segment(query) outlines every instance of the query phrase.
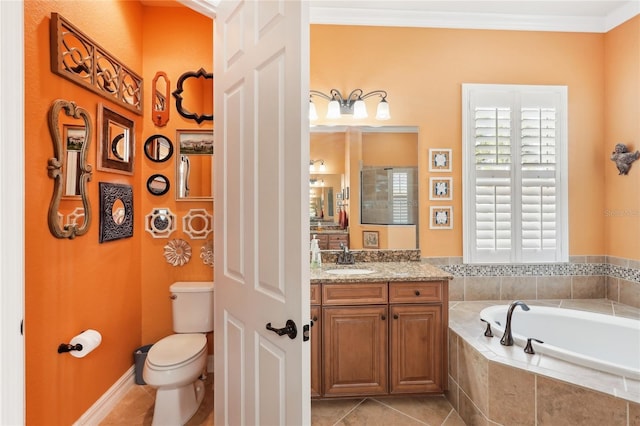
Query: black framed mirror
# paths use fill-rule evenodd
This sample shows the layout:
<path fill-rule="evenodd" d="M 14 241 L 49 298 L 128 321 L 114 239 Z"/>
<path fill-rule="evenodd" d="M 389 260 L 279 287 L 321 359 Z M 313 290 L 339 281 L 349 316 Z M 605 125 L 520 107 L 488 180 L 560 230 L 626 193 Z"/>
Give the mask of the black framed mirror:
<path fill-rule="evenodd" d="M 148 178 L 147 183 L 147 189 L 152 195 L 159 196 L 166 194 L 170 188 L 170 184 L 169 179 L 165 176 L 161 174 L 153 174 Z"/>
<path fill-rule="evenodd" d="M 185 118 L 194 120 L 199 124 L 204 120 L 213 121 L 214 117 L 213 112 L 213 74 L 207 72 L 201 67 L 197 72 L 189 71 L 181 75 L 177 83 L 177 89 L 172 93 L 176 100 L 176 108 L 179 114 Z"/>
<path fill-rule="evenodd" d="M 153 162 L 164 162 L 170 159 L 173 154 L 174 149 L 172 141 L 168 137 L 159 134 L 155 134 L 146 139 L 144 146 L 144 152 L 146 157 Z"/>

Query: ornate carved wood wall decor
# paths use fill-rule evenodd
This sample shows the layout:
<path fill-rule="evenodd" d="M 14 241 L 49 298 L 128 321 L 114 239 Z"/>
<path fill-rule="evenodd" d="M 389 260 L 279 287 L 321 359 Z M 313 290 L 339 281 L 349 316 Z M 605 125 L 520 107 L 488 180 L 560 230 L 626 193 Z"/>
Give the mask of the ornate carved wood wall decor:
<path fill-rule="evenodd" d="M 71 239 L 86 234 L 91 222 L 91 207 L 86 187 L 92 176 L 92 167 L 87 164 L 87 153 L 92 140 L 92 121 L 88 112 L 83 108 L 77 106 L 74 102 L 58 99 L 52 105 L 49 112 L 48 123 L 53 143 L 54 157 L 48 159 L 48 176 L 54 180 L 54 189 L 48 213 L 48 223 L 51 234 L 57 238 L 67 238 Z M 68 117 L 82 120 L 84 129 L 84 140 L 78 158 L 78 173 L 77 180 L 79 193 L 82 203 L 83 216 L 82 225 L 78 224 L 78 220 L 74 220 L 62 226 L 60 223 L 59 212 L 60 203 L 63 196 L 65 172 L 64 168 L 66 152 L 68 141 L 64 140 L 61 133 L 60 124 L 65 121 L 60 119 L 61 110 Z"/>
<path fill-rule="evenodd" d="M 50 33 L 51 71 L 71 81 L 121 105 L 139 115 L 143 115 L 143 79 L 86 35 L 62 16 L 55 12 L 51 14 Z"/>

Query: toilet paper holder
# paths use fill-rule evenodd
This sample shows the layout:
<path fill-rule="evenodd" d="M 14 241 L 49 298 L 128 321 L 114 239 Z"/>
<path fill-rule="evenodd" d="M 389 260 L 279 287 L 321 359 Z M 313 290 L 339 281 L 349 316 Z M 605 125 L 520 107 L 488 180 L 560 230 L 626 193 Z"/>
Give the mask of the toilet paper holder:
<path fill-rule="evenodd" d="M 81 351 L 83 348 L 82 344 L 79 343 L 75 345 L 63 343 L 61 343 L 58 347 L 58 353 L 64 353 L 74 351 Z"/>

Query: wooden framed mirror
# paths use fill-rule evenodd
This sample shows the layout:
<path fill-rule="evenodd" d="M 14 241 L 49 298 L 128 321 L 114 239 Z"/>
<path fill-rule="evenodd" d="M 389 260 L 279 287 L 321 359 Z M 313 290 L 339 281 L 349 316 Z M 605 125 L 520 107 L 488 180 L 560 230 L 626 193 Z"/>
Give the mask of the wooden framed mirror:
<path fill-rule="evenodd" d="M 185 118 L 194 120 L 199 124 L 206 120 L 213 121 L 213 74 L 207 72 L 201 67 L 197 72 L 189 71 L 181 75 L 177 83 L 177 89 L 172 93 L 176 100 L 176 108 L 179 114 Z"/>
<path fill-rule="evenodd" d="M 152 119 L 155 125 L 159 127 L 164 127 L 169 120 L 170 110 L 168 102 L 169 101 L 170 85 L 169 80 L 165 72 L 158 71 L 152 81 L 152 107 L 153 105 Z"/>
<path fill-rule="evenodd" d="M 74 102 L 58 99 L 52 105 L 49 112 L 48 123 L 54 150 L 54 156 L 48 160 L 48 176 L 54 180 L 54 189 L 48 213 L 48 225 L 53 236 L 57 238 L 67 238 L 71 239 L 86 234 L 89 228 L 91 220 L 91 208 L 86 187 L 92 176 L 92 167 L 87 164 L 87 153 L 91 143 L 92 131 L 91 118 L 85 109 L 77 106 Z"/>
<path fill-rule="evenodd" d="M 99 149 L 97 153 L 97 166 L 98 170 L 131 175 L 133 174 L 134 160 L 134 149 L 135 145 L 134 136 L 134 122 L 110 109 L 100 103 L 98 106 L 98 128 L 100 132 L 100 140 Z"/>

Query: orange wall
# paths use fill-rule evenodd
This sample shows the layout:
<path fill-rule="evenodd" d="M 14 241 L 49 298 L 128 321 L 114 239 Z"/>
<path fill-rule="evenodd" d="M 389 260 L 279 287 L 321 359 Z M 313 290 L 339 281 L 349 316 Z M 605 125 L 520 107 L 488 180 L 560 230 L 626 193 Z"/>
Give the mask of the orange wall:
<path fill-rule="evenodd" d="M 141 242 L 143 238 L 140 219 L 135 221 L 133 237 L 99 244 L 98 240 L 99 218 L 98 182 L 111 182 L 132 185 L 134 196 L 134 213 L 138 218 L 142 197 L 140 173 L 142 163 L 139 154 L 135 160 L 133 176 L 103 172 L 96 169 L 96 116 L 99 103 L 135 121 L 135 141 L 140 142 L 143 121 L 141 117 L 51 72 L 49 64 L 49 24 L 51 12 L 58 12 L 138 74 L 142 74 L 142 32 L 139 24 L 142 19 L 142 6 L 137 2 L 101 2 L 99 7 L 87 7 L 84 1 L 42 1 L 30 0 L 25 2 L 25 142 L 26 191 L 25 202 L 25 305 L 26 367 L 26 422 L 35 425 L 73 424 L 132 364 L 132 352 L 141 342 L 140 279 Z M 88 163 L 93 166 L 93 178 L 87 185 L 93 216 L 89 232 L 72 240 L 54 238 L 47 227 L 47 213 L 54 183 L 47 175 L 47 160 L 53 156 L 53 144 L 47 125 L 47 114 L 52 102 L 59 98 L 74 101 L 89 112 L 94 127 L 93 142 L 88 154 Z M 73 336 L 90 327 L 102 332 L 102 345 L 84 358 L 75 358 L 67 354 L 57 354 L 59 343 L 68 343 Z"/>
<path fill-rule="evenodd" d="M 151 119 L 151 82 L 157 71 L 165 71 L 174 91 L 178 77 L 185 71 L 195 71 L 202 67 L 212 73 L 212 21 L 181 6 L 166 8 L 146 8 L 136 1 L 102 1 L 99 8 L 84 1 L 25 1 L 26 136 L 26 164 L 32 172 L 26 174 L 26 320 L 26 415 L 28 424 L 72 424 L 132 366 L 134 349 L 143 344 L 152 343 L 171 332 L 171 310 L 168 297 L 168 287 L 172 282 L 182 280 L 212 280 L 212 268 L 203 264 L 199 255 L 205 240 L 192 240 L 182 232 L 182 216 L 192 208 L 205 208 L 213 214 L 212 202 L 175 202 L 175 156 L 166 163 L 153 163 L 144 157 L 142 146 L 148 136 L 159 133 L 175 141 L 176 129 L 212 129 L 211 121 L 200 125 L 179 116 L 171 99 L 169 124 L 162 128 L 156 128 Z M 47 159 L 53 155 L 53 147 L 47 125 L 47 113 L 52 101 L 58 98 L 71 100 L 88 110 L 95 127 L 97 106 L 101 103 L 135 121 L 135 163 L 133 176 L 96 171 L 96 131 L 87 157 L 94 171 L 88 190 L 94 216 L 88 233 L 71 241 L 52 238 L 47 226 L 47 212 L 53 185 L 46 171 Z M 144 116 L 139 116 L 50 72 L 49 67 L 49 18 L 53 11 L 58 12 L 144 79 Z M 129 184 L 134 188 L 134 237 L 98 244 L 98 185 L 100 181 Z M 154 239 L 144 229 L 144 217 L 154 207 L 168 207 L 178 216 L 177 230 L 169 238 L 183 238 L 192 245 L 192 260 L 184 267 L 173 267 L 166 262 L 163 253 L 167 239 Z M 57 355 L 56 347 L 86 328 L 95 328 L 103 334 L 103 344 L 85 358 L 77 359 L 67 354 Z M 152 173 L 163 173 L 170 179 L 172 186 L 168 194 L 158 197 L 150 195 L 146 189 L 146 180 Z"/>
<path fill-rule="evenodd" d="M 361 124 L 419 126 L 419 163 L 421 187 L 420 194 L 420 245 L 423 256 L 462 256 L 462 210 L 461 83 L 549 84 L 567 85 L 569 89 L 569 221 L 570 255 L 600 254 L 604 252 L 603 208 L 605 151 L 602 141 L 604 133 L 604 36 L 599 34 L 510 31 L 494 31 L 319 25 L 311 25 L 311 45 L 310 88 L 326 92 L 333 87 L 346 93 L 358 87 L 366 91 L 381 89 L 387 90 L 392 119 L 388 121 L 362 120 Z M 454 230 L 428 230 L 428 148 L 451 148 L 453 157 L 454 199 Z M 326 111 L 326 103 L 316 102 L 319 116 L 323 117 Z M 315 124 L 346 124 L 320 120 Z M 371 113 L 376 101 L 368 101 Z"/>
<path fill-rule="evenodd" d="M 640 150 L 640 15 L 607 33 L 605 37 L 605 55 L 604 59 L 605 79 L 605 134 L 602 141 L 604 153 L 603 157 L 605 186 L 605 203 L 603 213 L 606 239 L 606 253 L 613 256 L 640 260 L 640 161 L 636 161 L 627 175 L 618 175 L 618 170 L 609 157 L 616 143 L 622 142 L 632 151 Z"/>
<path fill-rule="evenodd" d="M 175 173 L 177 153 L 176 130 L 213 129 L 212 121 L 205 121 L 199 125 L 193 120 L 188 120 L 179 115 L 175 108 L 175 99 L 170 99 L 170 118 L 166 127 L 157 127 L 152 121 L 150 107 L 145 110 L 143 135 L 138 152 L 142 153 L 142 143 L 151 135 L 162 134 L 174 142 L 174 154 L 168 162 L 155 163 L 143 157 L 140 180 L 144 184 L 150 175 L 160 173 L 168 177 L 171 183 L 171 190 L 163 196 L 153 196 L 143 187 L 141 192 L 141 207 L 139 211 L 141 223 L 142 269 L 141 291 L 142 299 L 142 344 L 153 343 L 172 332 L 171 311 L 169 287 L 174 281 L 213 281 L 212 267 L 204 265 L 200 258 L 201 248 L 207 240 L 193 240 L 183 232 L 182 218 L 190 209 L 203 208 L 213 215 L 213 204 L 209 202 L 176 201 Z M 164 71 L 169 79 L 171 91 L 175 90 L 178 79 L 183 73 L 203 68 L 208 72 L 213 72 L 213 21 L 185 7 L 144 7 L 144 21 L 142 25 L 144 47 L 143 62 L 145 85 L 145 100 L 151 96 L 151 82 L 157 71 Z M 143 217 L 157 207 L 167 207 L 178 217 L 177 230 L 167 239 L 155 239 L 144 230 Z M 165 246 L 169 239 L 182 238 L 192 246 L 192 256 L 189 263 L 181 267 L 175 267 L 167 263 L 163 255 Z M 213 239 L 213 234 L 209 234 L 208 240 Z"/>

